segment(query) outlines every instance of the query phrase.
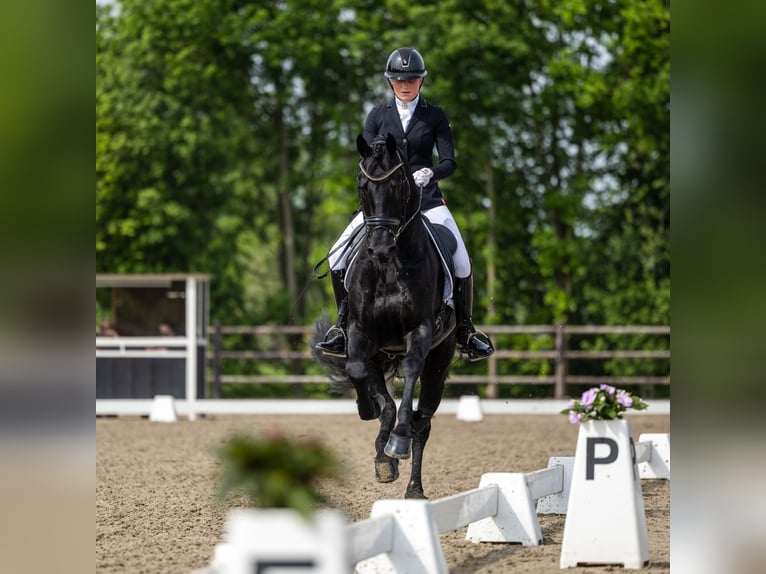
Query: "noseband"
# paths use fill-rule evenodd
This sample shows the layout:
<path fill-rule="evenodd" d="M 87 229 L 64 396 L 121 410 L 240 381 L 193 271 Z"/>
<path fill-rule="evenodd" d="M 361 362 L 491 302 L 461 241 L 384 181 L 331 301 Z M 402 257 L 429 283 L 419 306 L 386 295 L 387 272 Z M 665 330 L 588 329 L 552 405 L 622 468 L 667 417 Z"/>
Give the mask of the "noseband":
<path fill-rule="evenodd" d="M 373 216 L 364 215 L 366 230 L 368 235 L 372 233 L 375 229 L 384 229 L 393 235 L 395 242 L 399 236 L 420 212 L 420 200 L 417 208 L 409 218 L 405 219 L 404 209 L 410 198 L 410 185 L 409 178 L 404 177 L 407 188 L 404 198 L 401 218 L 383 215 Z M 363 158 L 359 163 L 359 168 L 361 172 L 369 181 L 376 182 L 381 182 L 386 180 L 393 176 L 398 170 L 404 168 L 404 162 L 400 159 L 399 163 L 389 170 L 380 176 L 373 176 L 363 167 Z M 422 186 L 419 190 L 422 196 Z"/>

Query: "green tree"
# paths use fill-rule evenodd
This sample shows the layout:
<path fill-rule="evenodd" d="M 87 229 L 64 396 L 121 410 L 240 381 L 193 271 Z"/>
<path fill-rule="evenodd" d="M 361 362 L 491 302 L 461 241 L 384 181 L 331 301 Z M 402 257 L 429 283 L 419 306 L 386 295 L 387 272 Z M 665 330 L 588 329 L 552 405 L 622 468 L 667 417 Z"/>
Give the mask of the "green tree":
<path fill-rule="evenodd" d="M 352 43 L 366 44 L 359 30 L 349 33 L 344 23 L 353 13 L 350 8 L 316 1 L 251 3 L 220 0 L 126 1 L 116 5 L 97 6 L 97 189 L 96 246 L 98 270 L 114 272 L 193 270 L 212 273 L 214 315 L 227 322 L 287 321 L 294 303 L 299 321 L 306 316 L 301 279 L 308 279 L 315 242 L 327 246 L 327 219 L 317 213 L 326 195 L 346 196 L 329 233 L 337 232 L 353 207 L 354 159 L 350 145 L 361 124 L 363 86 L 367 75 L 356 59 L 367 55 Z"/>
<path fill-rule="evenodd" d="M 476 323 L 669 323 L 669 6 L 666 0 L 467 1 L 271 0 L 258 3 L 228 0 L 129 0 L 97 7 L 97 183 L 96 246 L 98 271 L 120 272 L 189 270 L 213 273 L 213 316 L 229 323 L 308 322 L 323 307 L 332 307 L 329 284 L 312 282 L 309 269 L 326 252 L 357 206 L 355 140 L 369 108 L 392 94 L 381 74 L 389 52 L 398 46 L 413 45 L 422 51 L 429 71 L 422 95 L 448 111 L 457 149 L 458 172 L 442 186 L 472 256 L 476 286 Z M 502 345 L 527 349 L 550 343 L 545 339 L 508 338 Z M 550 362 L 507 366 L 533 373 L 550 373 Z M 607 365 L 615 375 L 638 367 Z M 587 343 L 600 348 L 611 343 L 601 338 Z"/>
<path fill-rule="evenodd" d="M 587 320 L 604 323 L 670 324 L 670 133 L 669 118 L 670 96 L 670 65 L 669 4 L 661 0 L 646 0 L 639 2 L 621 2 L 612 21 L 616 31 L 612 44 L 613 58 L 609 66 L 610 96 L 607 103 L 613 118 L 611 129 L 605 130 L 601 138 L 605 149 L 612 150 L 614 169 L 610 170 L 611 185 L 594 214 L 591 224 L 602 239 L 593 253 L 603 264 L 592 264 L 582 297 L 585 304 L 583 315 Z"/>
<path fill-rule="evenodd" d="M 256 150 L 250 128 L 254 120 L 250 54 L 237 38 L 245 32 L 235 4 L 216 0 L 196 1 L 185 0 L 153 1 L 126 0 L 117 5 L 97 5 L 96 106 L 96 244 L 97 270 L 113 272 L 204 271 L 214 274 L 213 291 L 224 315 L 235 317 L 242 291 L 228 255 L 233 252 L 239 228 L 248 222 L 259 199 L 258 166 L 252 162 Z"/>

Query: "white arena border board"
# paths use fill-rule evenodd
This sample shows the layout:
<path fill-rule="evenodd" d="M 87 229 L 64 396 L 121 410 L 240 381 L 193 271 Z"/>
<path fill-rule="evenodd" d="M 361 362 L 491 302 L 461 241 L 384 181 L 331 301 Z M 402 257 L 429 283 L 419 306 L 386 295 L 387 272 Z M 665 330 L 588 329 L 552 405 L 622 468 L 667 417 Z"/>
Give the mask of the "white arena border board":
<path fill-rule="evenodd" d="M 356 400 L 340 399 L 314 400 L 289 399 L 196 399 L 193 404 L 194 415 L 357 415 Z M 540 415 L 557 414 L 569 406 L 569 400 L 544 399 L 482 399 L 480 403 L 481 410 L 484 415 L 502 415 L 506 414 Z M 149 416 L 152 410 L 154 399 L 96 399 L 96 416 Z M 670 400 L 646 400 L 649 407 L 646 411 L 630 412 L 631 416 L 670 415 Z M 436 415 L 457 415 L 461 399 L 445 399 L 441 403 Z M 188 400 L 176 399 L 173 404 L 179 416 L 189 417 L 190 413 Z"/>

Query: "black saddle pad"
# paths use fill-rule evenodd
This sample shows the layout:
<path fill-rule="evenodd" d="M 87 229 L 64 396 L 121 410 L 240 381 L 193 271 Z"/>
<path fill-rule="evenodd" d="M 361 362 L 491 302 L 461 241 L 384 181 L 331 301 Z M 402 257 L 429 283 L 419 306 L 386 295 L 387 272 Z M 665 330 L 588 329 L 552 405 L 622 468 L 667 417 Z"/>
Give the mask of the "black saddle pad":
<path fill-rule="evenodd" d="M 423 219 L 425 225 L 430 231 L 437 249 L 440 253 L 447 268 L 448 273 L 454 278 L 454 261 L 453 256 L 457 249 L 457 241 L 453 234 L 446 226 L 439 224 L 434 224 L 424 216 Z"/>

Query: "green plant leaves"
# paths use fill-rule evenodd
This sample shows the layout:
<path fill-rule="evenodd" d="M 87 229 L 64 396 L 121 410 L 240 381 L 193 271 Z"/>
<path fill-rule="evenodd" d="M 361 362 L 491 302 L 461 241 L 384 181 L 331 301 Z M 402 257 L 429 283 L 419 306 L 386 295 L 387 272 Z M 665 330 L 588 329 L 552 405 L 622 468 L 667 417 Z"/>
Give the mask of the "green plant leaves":
<path fill-rule="evenodd" d="M 246 495 L 251 506 L 269 508 L 292 508 L 308 516 L 323 499 L 317 488 L 317 479 L 338 477 L 341 469 L 340 461 L 332 451 L 316 439 L 291 437 L 280 433 L 258 435 L 237 434 L 226 440 L 217 451 L 218 458 L 222 465 L 219 480 L 219 497 L 224 498 L 233 493 L 240 493 Z"/>

